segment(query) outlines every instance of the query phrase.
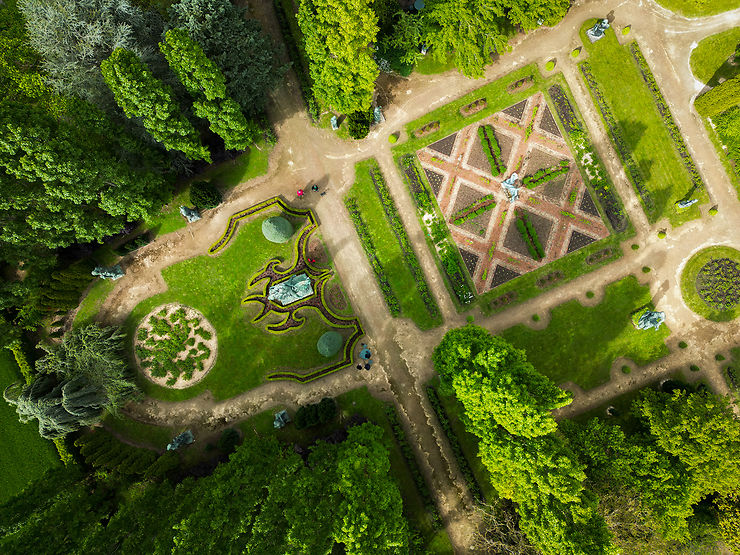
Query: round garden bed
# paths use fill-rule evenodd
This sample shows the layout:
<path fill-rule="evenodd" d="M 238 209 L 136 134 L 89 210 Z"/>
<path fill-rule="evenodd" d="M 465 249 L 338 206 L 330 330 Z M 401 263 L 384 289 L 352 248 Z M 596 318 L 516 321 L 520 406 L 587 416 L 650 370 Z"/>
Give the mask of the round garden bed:
<path fill-rule="evenodd" d="M 160 386 L 176 389 L 185 389 L 202 380 L 214 365 L 217 355 L 217 339 L 215 329 L 199 311 L 181 304 L 171 303 L 155 308 L 141 320 L 134 337 L 134 349 L 136 364 L 146 378 Z"/>
<path fill-rule="evenodd" d="M 686 264 L 681 275 L 681 290 L 684 301 L 693 311 L 709 320 L 718 321 L 729 321 L 740 315 L 740 251 L 730 247 L 716 246 L 704 249 L 693 255 Z"/>

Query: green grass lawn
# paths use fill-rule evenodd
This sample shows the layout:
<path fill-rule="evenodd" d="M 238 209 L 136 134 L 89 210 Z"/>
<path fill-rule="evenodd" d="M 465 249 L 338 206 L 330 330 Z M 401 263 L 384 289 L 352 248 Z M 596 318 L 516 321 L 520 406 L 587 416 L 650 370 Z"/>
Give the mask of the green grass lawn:
<path fill-rule="evenodd" d="M 344 424 L 347 419 L 356 414 L 362 415 L 384 429 L 386 444 L 390 451 L 391 472 L 400 490 L 404 503 L 404 510 L 413 527 L 419 530 L 424 540 L 424 553 L 435 554 L 452 554 L 453 550 L 448 536 L 444 528 L 436 530 L 432 527 L 430 516 L 426 510 L 413 478 L 399 447 L 394 438 L 390 424 L 385 413 L 385 403 L 373 397 L 365 386 L 345 393 L 336 398 L 340 410 L 338 420 L 319 427 L 298 431 L 292 423 L 281 430 L 273 430 L 273 415 L 279 408 L 260 413 L 241 423 L 240 427 L 245 435 L 257 433 L 261 436 L 275 434 L 280 440 L 290 444 L 299 444 L 306 447 L 318 438 L 325 437 Z"/>
<path fill-rule="evenodd" d="M 442 62 L 435 59 L 431 53 L 425 56 L 418 62 L 414 68 L 414 72 L 424 75 L 432 75 L 442 73 L 456 68 L 451 55 L 448 55 L 446 60 Z"/>
<path fill-rule="evenodd" d="M 134 308 L 125 325 L 130 344 L 135 330 L 142 318 L 157 306 L 172 302 L 181 303 L 200 311 L 217 330 L 218 353 L 215 365 L 202 381 L 184 390 L 175 390 L 158 386 L 141 377 L 139 381 L 146 394 L 156 398 L 174 401 L 188 399 L 208 389 L 218 401 L 232 397 L 261 383 L 267 373 L 280 369 L 308 370 L 341 359 L 342 352 L 328 360 L 317 352 L 316 343 L 321 335 L 332 328 L 321 319 L 316 310 L 308 308 L 297 313 L 306 317 L 306 323 L 299 329 L 282 334 L 271 334 L 264 330 L 264 323 L 253 325 L 250 320 L 260 311 L 256 303 L 242 306 L 241 301 L 246 295 L 246 283 L 271 258 L 278 257 L 288 264 L 293 260 L 293 242 L 278 244 L 268 242 L 261 233 L 262 221 L 271 214 L 263 213 L 244 223 L 239 223 L 240 228 L 219 256 L 202 255 L 184 261 L 164 269 L 162 273 L 169 290 L 144 300 Z"/>
<path fill-rule="evenodd" d="M 729 57 L 734 54 L 737 46 L 740 42 L 740 26 L 708 37 L 700 41 L 695 49 L 691 52 L 690 65 L 694 76 L 702 82 L 712 86 L 717 84 L 720 77 L 727 79 L 734 77 L 740 69 L 727 63 Z M 740 7 L 740 0 L 736 3 Z"/>
<path fill-rule="evenodd" d="M 0 399 L 0 428 L 3 433 L 4 446 L 0 453 L 0 503 L 21 492 L 28 483 L 42 476 L 46 470 L 61 464 L 54 443 L 39 437 L 37 420 L 24 425 L 20 423 L 15 408 L 4 401 Z M 0 349 L 0 389 L 4 390 L 11 383 L 23 380 L 11 351 L 5 349 Z"/>
<path fill-rule="evenodd" d="M 589 389 L 608 381 L 610 368 L 617 357 L 627 357 L 639 365 L 643 365 L 667 355 L 669 351 L 664 341 L 671 334 L 664 323 L 659 330 L 637 330 L 631 323 L 630 314 L 651 301 L 649 286 L 641 286 L 635 277 L 630 275 L 606 287 L 604 301 L 593 307 L 585 307 L 576 300 L 572 300 L 551 310 L 551 322 L 546 329 L 537 331 L 521 324 L 505 330 L 499 334 L 517 347 L 526 350 L 528 359 L 537 370 L 551 378 L 557 384 L 567 381 L 573 381 L 584 389 Z"/>
<path fill-rule="evenodd" d="M 111 280 L 98 279 L 84 298 L 80 304 L 74 320 L 74 326 L 83 326 L 94 322 L 95 318 L 107 296 L 111 293 L 115 286 L 115 282 Z"/>
<path fill-rule="evenodd" d="M 681 291 L 684 301 L 693 311 L 709 320 L 716 321 L 729 321 L 740 316 L 740 303 L 736 304 L 732 309 L 721 311 L 711 307 L 704 302 L 696 290 L 696 280 L 698 272 L 711 260 L 717 258 L 728 258 L 740 264 L 740 251 L 730 247 L 720 246 L 714 246 L 702 250 L 693 255 L 686 264 L 681 275 Z"/>
<path fill-rule="evenodd" d="M 347 196 L 355 198 L 375 247 L 377 256 L 385 270 L 386 276 L 401 306 L 401 316 L 412 319 L 421 330 L 429 329 L 441 324 L 442 318 L 438 315 L 433 317 L 427 309 L 420 295 L 412 273 L 403 258 L 402 250 L 385 213 L 379 197 L 368 171 L 372 167 L 377 167 L 374 158 L 355 165 L 355 183 Z"/>
<path fill-rule="evenodd" d="M 670 10 L 688 17 L 699 17 L 713 15 L 735 9 L 740 7 L 740 0 L 656 0 L 657 3 Z"/>
<path fill-rule="evenodd" d="M 627 46 L 620 45 L 613 30 L 609 29 L 604 38 L 592 44 L 585 35 L 585 30 L 594 24 L 592 19 L 582 26 L 581 36 L 592 72 L 623 133 L 624 140 L 632 151 L 633 156 L 645 179 L 644 184 L 654 200 L 655 210 L 647 214 L 652 223 L 666 216 L 674 227 L 701 215 L 698 206 L 677 212 L 673 204 L 682 198 L 692 187 L 690 176 L 681 160 L 667 129 L 657 109 L 652 95 L 647 87 Z M 706 190 L 697 190 L 694 196 L 701 203 L 707 199 Z"/>

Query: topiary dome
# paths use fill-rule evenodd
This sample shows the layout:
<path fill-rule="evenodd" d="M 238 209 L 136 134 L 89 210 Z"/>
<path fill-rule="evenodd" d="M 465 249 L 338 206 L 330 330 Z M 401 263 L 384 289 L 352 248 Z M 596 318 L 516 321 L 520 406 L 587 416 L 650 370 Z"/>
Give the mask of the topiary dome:
<path fill-rule="evenodd" d="M 269 218 L 263 221 L 262 226 L 262 231 L 265 238 L 269 241 L 275 243 L 285 243 L 290 239 L 294 231 L 291 223 L 283 217 L 278 216 Z"/>
<path fill-rule="evenodd" d="M 317 349 L 321 355 L 328 358 L 336 354 L 342 346 L 343 342 L 342 336 L 337 331 L 328 331 L 320 337 L 317 343 Z"/>

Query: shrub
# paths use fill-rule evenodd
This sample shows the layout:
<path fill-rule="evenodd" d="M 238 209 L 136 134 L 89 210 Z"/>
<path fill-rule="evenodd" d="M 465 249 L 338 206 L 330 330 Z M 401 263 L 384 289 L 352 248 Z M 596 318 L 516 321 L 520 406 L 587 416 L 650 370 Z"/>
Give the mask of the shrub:
<path fill-rule="evenodd" d="M 222 433 L 218 441 L 217 447 L 223 454 L 231 454 L 236 448 L 240 441 L 240 436 L 238 431 L 233 428 L 227 428 Z"/>
<path fill-rule="evenodd" d="M 622 35 L 626 35 L 630 33 L 631 29 L 631 26 L 626 26 L 621 30 Z"/>
<path fill-rule="evenodd" d="M 546 63 L 545 68 L 546 71 L 551 71 L 555 68 L 556 62 L 553 60 L 551 60 Z"/>
<path fill-rule="evenodd" d="M 650 267 L 644 266 L 642 268 L 642 272 L 648 274 L 646 273 L 650 273 L 651 269 Z"/>
<path fill-rule="evenodd" d="M 532 315 L 532 319 L 535 323 L 536 322 L 540 321 L 540 316 L 536 314 Z"/>
<path fill-rule="evenodd" d="M 497 176 L 505 172 L 506 168 L 502 161 L 500 146 L 496 137 L 493 126 L 489 125 L 483 125 L 478 127 L 478 134 L 482 147 L 490 165 L 492 175 Z"/>
<path fill-rule="evenodd" d="M 631 372 L 631 367 L 627 366 L 628 365 L 623 365 L 621 369 L 621 371 L 625 374 L 630 374 Z"/>
<path fill-rule="evenodd" d="M 636 251 L 637 250 L 640 248 L 638 244 L 632 244 L 631 247 L 631 249 Z"/>
<path fill-rule="evenodd" d="M 697 98 L 695 102 L 695 107 L 698 113 L 704 117 L 712 117 L 726 111 L 740 103 L 740 76 L 736 76 L 711 89 Z"/>
<path fill-rule="evenodd" d="M 299 408 L 295 415 L 294 421 L 296 429 L 300 430 L 311 427 L 322 425 L 334 419 L 337 414 L 336 402 L 331 398 L 323 398 L 319 403 L 304 405 Z"/>
<path fill-rule="evenodd" d="M 571 56 L 574 58 L 576 58 L 580 55 L 581 49 L 582 48 L 578 47 L 571 52 Z"/>
<path fill-rule="evenodd" d="M 713 216 L 717 214 L 718 213 L 718 209 L 715 207 L 711 207 L 708 213 Z"/>
<path fill-rule="evenodd" d="M 533 174 L 525 176 L 522 180 L 522 184 L 528 188 L 534 188 L 540 185 L 568 172 L 570 168 L 567 160 L 563 160 L 558 165 L 547 168 L 541 169 Z"/>
<path fill-rule="evenodd" d="M 725 357 L 721 354 L 716 354 L 715 356 L 715 360 L 718 361 L 724 361 L 725 359 Z"/>
<path fill-rule="evenodd" d="M 394 144 L 398 141 L 398 134 L 396 133 L 392 133 L 388 138 L 389 143 Z"/>
<path fill-rule="evenodd" d="M 696 372 L 700 371 L 700 367 L 695 364 L 693 364 L 689 367 L 692 372 Z"/>
<path fill-rule="evenodd" d="M 663 239 L 665 238 L 667 234 L 665 230 L 662 230 L 657 233 L 658 238 Z"/>
<path fill-rule="evenodd" d="M 472 324 L 474 321 L 474 316 L 470 315 L 469 314 L 466 318 L 466 322 L 469 324 Z"/>
<path fill-rule="evenodd" d="M 364 138 L 368 135 L 371 123 L 373 122 L 373 113 L 371 109 L 367 111 L 362 111 L 354 112 L 348 115 L 348 130 L 350 137 L 358 140 Z"/>
<path fill-rule="evenodd" d="M 515 223 L 517 229 L 525 242 L 532 257 L 537 260 L 541 260 L 544 256 L 544 250 L 539 240 L 538 236 L 534 227 L 531 223 L 527 215 L 523 213 L 519 213 Z"/>
<path fill-rule="evenodd" d="M 687 348 L 688 345 L 687 344 L 685 341 L 681 341 L 678 343 L 678 347 L 681 349 L 683 349 Z"/>
<path fill-rule="evenodd" d="M 595 295 L 596 294 L 592 291 L 587 291 L 586 294 L 587 298 L 593 298 Z"/>
<path fill-rule="evenodd" d="M 203 181 L 199 181 L 192 184 L 190 190 L 190 203 L 202 210 L 210 209 L 216 207 L 221 203 L 222 199 L 221 193 L 216 186 L 209 182 Z"/>

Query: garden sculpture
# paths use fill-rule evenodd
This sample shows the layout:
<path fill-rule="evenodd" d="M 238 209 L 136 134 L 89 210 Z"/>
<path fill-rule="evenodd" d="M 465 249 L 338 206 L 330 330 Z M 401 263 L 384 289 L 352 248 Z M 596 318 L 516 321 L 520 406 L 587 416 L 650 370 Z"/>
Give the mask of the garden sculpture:
<path fill-rule="evenodd" d="M 694 199 L 686 200 L 682 200 L 678 201 L 675 203 L 678 208 L 684 209 L 689 207 L 698 202 L 698 199 Z"/>
<path fill-rule="evenodd" d="M 337 117 L 335 115 L 331 117 L 331 124 L 332 130 L 336 130 L 335 131 L 339 129 L 339 126 Z"/>
<path fill-rule="evenodd" d="M 376 106 L 373 111 L 373 123 L 376 124 L 382 123 L 384 121 L 384 117 L 380 106 Z"/>
<path fill-rule="evenodd" d="M 370 360 L 371 356 L 371 352 L 368 347 L 365 343 L 362 343 L 361 346 L 362 348 L 359 355 L 361 359 Z"/>
<path fill-rule="evenodd" d="M 180 206 L 180 214 L 185 217 L 188 223 L 192 223 L 202 218 L 201 217 L 197 208 L 190 208 L 186 206 Z"/>
<path fill-rule="evenodd" d="M 268 293 L 268 299 L 272 301 L 276 301 L 284 306 L 288 305 L 313 294 L 313 290 L 310 278 L 304 273 L 292 275 L 286 280 L 270 286 Z"/>
<path fill-rule="evenodd" d="M 116 280 L 120 278 L 125 274 L 119 263 L 115 265 L 110 267 L 97 266 L 93 269 L 91 273 L 93 276 L 97 276 L 103 279 L 107 279 Z"/>
<path fill-rule="evenodd" d="M 593 27 L 587 30 L 586 33 L 591 42 L 593 43 L 599 40 L 604 37 L 606 29 L 610 27 L 608 19 L 601 19 L 596 22 Z"/>
<path fill-rule="evenodd" d="M 193 434 L 190 430 L 186 430 L 186 431 L 180 434 L 173 439 L 167 446 L 167 451 L 172 451 L 176 450 L 185 445 L 193 444 L 194 438 Z"/>
<path fill-rule="evenodd" d="M 277 413 L 275 413 L 274 418 L 273 425 L 275 429 L 282 429 L 285 425 L 291 421 L 291 420 L 286 410 L 282 410 Z"/>
<path fill-rule="evenodd" d="M 519 177 L 515 171 L 511 176 L 502 182 L 502 185 L 508 194 L 509 196 L 510 203 L 514 203 L 518 198 L 518 188 L 515 184 Z"/>
<path fill-rule="evenodd" d="M 665 314 L 666 313 L 648 310 L 641 315 L 638 321 L 637 325 L 637 329 L 645 330 L 650 329 L 659 329 L 660 325 L 665 321 Z"/>

